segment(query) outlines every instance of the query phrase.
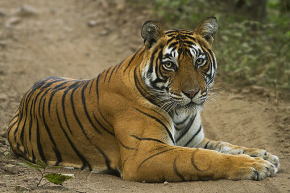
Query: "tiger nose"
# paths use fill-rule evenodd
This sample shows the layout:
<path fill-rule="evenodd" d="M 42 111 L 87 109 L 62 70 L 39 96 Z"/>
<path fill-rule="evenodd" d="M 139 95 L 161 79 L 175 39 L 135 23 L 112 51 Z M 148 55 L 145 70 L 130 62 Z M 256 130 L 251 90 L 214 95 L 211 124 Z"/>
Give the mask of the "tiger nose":
<path fill-rule="evenodd" d="M 188 90 L 182 92 L 187 96 L 187 97 L 192 99 L 199 91 L 199 89 L 191 89 L 193 90 Z"/>

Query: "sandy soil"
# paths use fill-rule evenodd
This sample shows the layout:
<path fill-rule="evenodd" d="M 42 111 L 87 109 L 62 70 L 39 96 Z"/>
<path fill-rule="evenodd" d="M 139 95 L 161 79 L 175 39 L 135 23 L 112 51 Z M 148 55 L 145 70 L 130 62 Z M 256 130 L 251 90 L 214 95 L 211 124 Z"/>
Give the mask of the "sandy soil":
<path fill-rule="evenodd" d="M 16 108 L 22 95 L 35 81 L 51 75 L 78 78 L 89 78 L 94 77 L 108 66 L 116 64 L 133 52 L 142 44 L 139 29 L 143 22 L 148 19 L 150 14 L 146 9 L 137 11 L 120 0 L 110 1 L 98 0 L 0 0 L 0 125 L 2 135 L 5 130 L 8 122 Z M 236 89 L 228 85 L 218 83 L 219 90 L 213 99 L 208 102 L 205 107 L 204 117 L 205 127 L 208 135 L 212 138 L 250 147 L 264 148 L 281 158 L 281 170 L 276 177 L 270 178 L 259 182 L 253 181 L 231 181 L 227 180 L 194 182 L 150 184 L 124 181 L 117 177 L 108 175 L 91 173 L 87 171 L 60 169 L 55 170 L 66 173 L 74 173 L 76 178 L 64 183 L 64 186 L 57 186 L 49 184 L 36 188 L 35 185 L 40 176 L 37 172 L 18 165 L 20 161 L 10 154 L 8 143 L 4 138 L 0 136 L 0 192 L 91 192 L 214 192 L 290 192 L 290 104 L 284 101 L 279 101 L 271 91 L 266 92 L 263 88 L 255 87 Z"/>

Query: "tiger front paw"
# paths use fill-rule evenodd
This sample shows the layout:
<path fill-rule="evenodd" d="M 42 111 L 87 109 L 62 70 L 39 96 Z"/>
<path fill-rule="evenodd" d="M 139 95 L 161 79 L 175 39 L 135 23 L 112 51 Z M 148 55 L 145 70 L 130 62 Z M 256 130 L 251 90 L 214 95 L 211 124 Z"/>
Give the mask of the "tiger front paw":
<path fill-rule="evenodd" d="M 277 156 L 273 155 L 265 150 L 261 149 L 250 149 L 244 152 L 244 153 L 252 157 L 258 157 L 263 159 L 266 160 L 271 163 L 275 166 L 277 170 L 279 170 L 280 164 L 279 158 Z"/>
<path fill-rule="evenodd" d="M 235 157 L 233 162 L 231 163 L 233 164 L 231 168 L 228 172 L 229 172 L 228 179 L 237 180 L 247 179 L 252 180 L 262 180 L 268 177 L 274 176 L 277 172 L 278 170 L 276 166 L 270 162 L 261 158 L 257 157 L 252 157 L 245 155 L 240 155 Z"/>

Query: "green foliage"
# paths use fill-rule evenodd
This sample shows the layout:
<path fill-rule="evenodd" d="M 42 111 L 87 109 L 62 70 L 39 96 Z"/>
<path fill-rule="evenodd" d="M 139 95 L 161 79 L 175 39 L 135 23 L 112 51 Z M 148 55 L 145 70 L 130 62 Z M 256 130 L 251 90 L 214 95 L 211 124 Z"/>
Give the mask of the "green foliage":
<path fill-rule="evenodd" d="M 58 185 L 62 185 L 63 181 L 64 183 L 65 181 L 70 179 L 74 177 L 70 175 L 66 175 L 58 173 L 50 173 L 45 175 L 44 176 L 45 180 L 46 179 L 50 182 Z"/>
<path fill-rule="evenodd" d="M 26 167 L 28 167 L 32 169 L 34 169 L 38 171 L 40 171 L 46 168 L 47 166 L 47 164 L 41 161 L 36 161 L 38 162 L 34 163 L 27 161 L 22 162 L 24 163 L 19 163 L 19 165 Z"/>
<path fill-rule="evenodd" d="M 193 24 L 195 24 L 205 17 L 213 15 L 217 17 L 219 22 L 219 31 L 216 38 L 215 45 L 215 51 L 217 56 L 219 67 L 219 75 L 222 79 L 240 84 L 256 84 L 270 87 L 290 89 L 290 33 L 289 29 L 290 23 L 290 13 L 280 10 L 285 10 L 282 6 L 282 0 L 268 0 L 265 8 L 267 13 L 265 17 L 261 19 L 253 18 L 246 14 L 250 6 L 254 5 L 254 0 L 246 0 L 244 6 L 246 10 L 241 10 L 235 6 L 238 1 L 220 0 L 210 0 L 206 1 L 198 0 L 182 0 L 178 1 L 164 0 L 151 0 L 154 7 L 154 12 L 156 16 L 170 25 L 179 28 L 193 29 Z"/>
<path fill-rule="evenodd" d="M 219 67 L 222 75 L 226 75 L 224 78 L 231 81 L 236 80 L 244 84 L 257 84 L 266 86 L 270 86 L 282 88 L 290 88 L 290 65 L 289 61 L 290 57 L 290 50 L 289 43 L 290 39 L 288 35 L 275 24 L 263 24 L 261 23 L 246 20 L 240 23 L 231 23 L 220 32 L 216 48 L 216 52 L 219 60 Z"/>
<path fill-rule="evenodd" d="M 33 169 L 37 170 L 41 175 L 41 177 L 38 182 L 36 186 L 39 186 L 44 178 L 49 182 L 50 182 L 57 185 L 62 185 L 65 181 L 70 179 L 74 177 L 74 175 L 72 174 L 65 174 L 55 173 L 49 172 L 49 173 L 45 170 L 47 170 L 49 166 L 44 162 L 39 160 L 37 160 L 36 163 L 28 162 L 30 161 L 25 161 L 22 163 L 20 163 L 20 165 Z"/>

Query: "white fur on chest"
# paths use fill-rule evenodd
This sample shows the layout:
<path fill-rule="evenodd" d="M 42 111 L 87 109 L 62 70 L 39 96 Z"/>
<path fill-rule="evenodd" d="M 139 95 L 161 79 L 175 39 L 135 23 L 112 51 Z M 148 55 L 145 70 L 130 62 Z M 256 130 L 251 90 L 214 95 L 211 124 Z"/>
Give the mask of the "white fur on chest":
<path fill-rule="evenodd" d="M 177 147 L 178 146 L 194 147 L 200 143 L 204 138 L 204 134 L 203 129 L 201 123 L 201 119 L 200 112 L 199 110 L 189 111 L 188 110 L 184 111 L 180 110 L 173 113 L 172 114 L 172 119 L 175 127 L 174 136 Z"/>

